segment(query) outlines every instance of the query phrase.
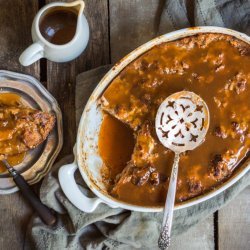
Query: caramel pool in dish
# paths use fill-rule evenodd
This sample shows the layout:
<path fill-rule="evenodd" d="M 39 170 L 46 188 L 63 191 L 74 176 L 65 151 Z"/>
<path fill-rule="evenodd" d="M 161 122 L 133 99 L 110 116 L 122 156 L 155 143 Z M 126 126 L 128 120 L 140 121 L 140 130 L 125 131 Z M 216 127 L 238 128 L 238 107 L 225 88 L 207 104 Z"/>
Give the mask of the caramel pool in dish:
<path fill-rule="evenodd" d="M 157 109 L 164 99 L 171 94 L 184 90 L 191 91 L 201 96 L 208 106 L 210 113 L 210 127 L 204 143 L 194 150 L 188 152 L 181 156 L 178 179 L 176 200 L 180 202 L 199 195 L 214 188 L 230 177 L 233 171 L 248 154 L 250 146 L 250 46 L 242 41 L 227 35 L 219 34 L 201 34 L 194 36 L 188 37 L 175 41 L 161 44 L 154 47 L 131 63 L 115 78 L 100 99 L 103 110 L 106 114 L 101 128 L 99 140 L 99 152 L 105 164 L 103 168 L 103 181 L 109 186 L 110 194 L 118 199 L 129 203 L 141 205 L 162 205 L 165 200 L 173 159 L 173 153 L 162 146 L 158 140 L 155 133 L 154 122 Z M 116 133 L 112 132 L 114 127 L 116 122 Z M 121 139 L 125 132 L 126 140 Z M 105 134 L 110 136 L 100 136 Z M 115 157 L 111 157 L 112 153 Z"/>

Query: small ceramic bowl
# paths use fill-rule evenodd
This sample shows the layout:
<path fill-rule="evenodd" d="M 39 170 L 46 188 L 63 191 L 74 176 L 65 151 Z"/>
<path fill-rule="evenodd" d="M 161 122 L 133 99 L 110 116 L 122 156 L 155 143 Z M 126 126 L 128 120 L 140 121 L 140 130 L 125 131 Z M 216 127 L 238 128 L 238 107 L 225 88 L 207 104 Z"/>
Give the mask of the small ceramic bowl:
<path fill-rule="evenodd" d="M 102 181 L 100 171 L 103 163 L 98 151 L 98 139 L 100 127 L 103 117 L 101 109 L 98 104 L 98 100 L 104 91 L 118 74 L 131 62 L 139 56 L 147 51 L 156 45 L 166 42 L 175 40 L 200 33 L 219 33 L 231 35 L 249 44 L 250 44 L 250 37 L 246 35 L 233 30 L 217 27 L 207 26 L 205 27 L 199 27 L 183 29 L 166 34 L 156 38 L 139 47 L 124 58 L 111 69 L 102 79 L 90 97 L 82 115 L 78 131 L 77 140 L 75 148 L 75 161 L 71 164 L 63 166 L 59 172 L 59 181 L 64 192 L 70 201 L 79 209 L 86 212 L 92 212 L 100 203 L 104 203 L 112 207 L 118 207 L 131 210 L 145 212 L 153 212 L 162 211 L 163 207 L 149 206 L 142 206 L 132 205 L 118 200 L 109 195 Z M 174 209 L 179 209 L 191 206 L 207 200 L 213 197 L 228 188 L 241 178 L 250 168 L 249 161 L 242 164 L 230 179 L 214 190 L 205 194 L 176 205 Z M 95 198 L 86 197 L 80 190 L 77 185 L 74 178 L 75 169 L 79 169 L 83 179 L 96 196 Z"/>

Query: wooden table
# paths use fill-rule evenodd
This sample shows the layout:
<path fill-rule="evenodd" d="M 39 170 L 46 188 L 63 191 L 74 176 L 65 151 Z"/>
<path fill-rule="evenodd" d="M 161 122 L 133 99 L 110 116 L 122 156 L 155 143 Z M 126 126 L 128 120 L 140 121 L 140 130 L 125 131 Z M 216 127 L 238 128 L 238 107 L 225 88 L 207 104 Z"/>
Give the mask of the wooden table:
<path fill-rule="evenodd" d="M 54 63 L 44 59 L 26 68 L 19 65 L 18 58 L 22 51 L 32 42 L 30 32 L 32 20 L 39 9 L 51 0 L 0 0 L 0 68 L 29 74 L 40 80 L 54 96 L 58 101 L 62 110 L 64 126 L 64 146 L 60 154 L 59 158 L 72 152 L 72 147 L 75 141 L 76 132 L 74 111 L 75 85 L 75 78 L 78 73 L 106 64 L 115 62 L 133 49 L 157 35 L 157 26 L 159 22 L 159 16 L 164 0 L 86 0 L 86 6 L 85 13 L 90 25 L 91 33 L 89 45 L 85 52 L 73 62 L 61 64 Z M 175 240 L 172 249 L 195 249 L 250 250 L 250 187 L 247 187 L 234 201 L 187 232 L 181 237 Z M 33 213 L 18 192 L 14 194 L 0 197 L 0 249 L 23 249 L 27 223 Z"/>

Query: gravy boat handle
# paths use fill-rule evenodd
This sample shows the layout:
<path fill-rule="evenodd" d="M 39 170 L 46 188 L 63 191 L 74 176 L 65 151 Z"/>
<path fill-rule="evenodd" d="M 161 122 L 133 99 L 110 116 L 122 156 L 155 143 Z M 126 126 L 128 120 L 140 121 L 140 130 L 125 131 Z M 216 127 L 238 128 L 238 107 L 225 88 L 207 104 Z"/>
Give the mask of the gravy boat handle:
<path fill-rule="evenodd" d="M 28 66 L 32 64 L 43 57 L 44 55 L 44 48 L 40 43 L 36 42 L 31 45 L 24 51 L 23 52 L 19 58 L 20 63 L 24 66 Z"/>

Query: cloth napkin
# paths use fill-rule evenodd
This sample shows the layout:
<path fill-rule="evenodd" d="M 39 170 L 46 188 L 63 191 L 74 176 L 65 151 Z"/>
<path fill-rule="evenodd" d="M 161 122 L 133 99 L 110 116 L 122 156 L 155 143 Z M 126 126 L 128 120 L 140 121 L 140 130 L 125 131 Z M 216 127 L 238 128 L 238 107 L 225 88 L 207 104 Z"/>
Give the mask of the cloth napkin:
<path fill-rule="evenodd" d="M 58 170 L 62 165 L 73 161 L 73 156 L 67 156 L 54 166 L 52 172 L 45 177 L 40 190 L 40 195 L 42 202 L 56 211 L 58 219 L 56 225 L 51 227 L 44 225 L 38 217 L 34 216 L 31 220 L 28 229 L 25 245 L 25 249 L 122 249 L 157 249 L 157 242 L 163 214 L 161 213 L 142 213 L 119 209 L 113 209 L 104 204 L 100 204 L 98 208 L 91 214 L 84 213 L 72 205 L 61 190 L 58 180 Z M 213 25 L 230 27 L 234 29 L 250 34 L 249 24 L 250 20 L 249 17 L 250 1 L 204 0 L 194 1 L 191 7 L 184 3 L 192 1 L 171 0 L 166 2 L 162 12 L 161 21 L 159 27 L 159 33 L 164 33 L 172 30 L 195 25 Z M 250 171 L 236 183 L 224 192 L 209 200 L 194 206 L 184 209 L 178 210 L 174 212 L 174 222 L 172 230 L 173 242 L 177 241 L 181 234 L 225 205 L 250 184 Z M 79 121 L 83 108 L 87 101 L 89 96 L 105 73 L 111 68 L 107 65 L 81 74 L 77 76 L 76 93 L 76 120 Z M 79 173 L 76 173 L 77 183 L 85 190 L 89 192 Z"/>

